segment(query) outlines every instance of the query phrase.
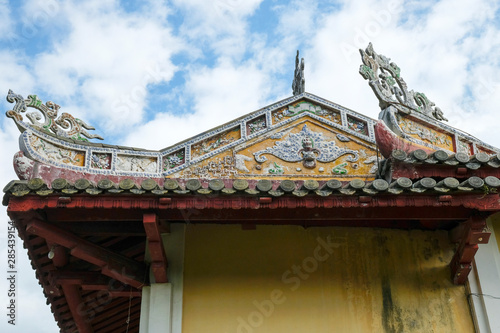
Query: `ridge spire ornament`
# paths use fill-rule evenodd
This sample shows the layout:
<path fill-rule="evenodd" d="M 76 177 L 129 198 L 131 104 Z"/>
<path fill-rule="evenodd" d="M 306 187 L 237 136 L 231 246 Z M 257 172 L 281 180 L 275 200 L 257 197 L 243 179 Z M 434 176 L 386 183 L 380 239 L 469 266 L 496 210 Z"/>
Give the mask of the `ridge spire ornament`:
<path fill-rule="evenodd" d="M 305 92 L 305 87 L 304 66 L 304 58 L 302 58 L 300 64 L 299 61 L 299 50 L 297 50 L 295 65 L 294 78 L 292 85 L 293 95 L 297 95 L 301 94 Z"/>
<path fill-rule="evenodd" d="M 439 107 L 436 107 L 434 103 L 427 98 L 425 94 L 408 90 L 406 83 L 400 75 L 400 69 L 394 62 L 390 62 L 391 59 L 375 52 L 371 43 L 370 42 L 366 50 L 360 49 L 363 64 L 360 67 L 359 72 L 365 80 L 368 80 L 371 87 L 379 101 L 379 107 L 383 110 L 392 105 L 402 112 L 406 113 L 417 112 L 440 121 L 447 121 Z"/>
<path fill-rule="evenodd" d="M 6 98 L 8 102 L 15 103 L 13 109 L 6 112 L 6 116 L 13 119 L 16 123 L 19 129 L 23 132 L 28 128 L 34 128 L 53 135 L 72 139 L 78 141 L 88 141 L 88 139 L 98 139 L 103 140 L 102 137 L 96 134 L 90 134 L 85 130 L 95 130 L 95 128 L 87 124 L 82 120 L 74 117 L 67 113 L 62 113 L 58 118 L 58 113 L 60 106 L 51 101 L 44 103 L 35 95 L 28 95 L 27 100 L 20 95 L 15 93 L 10 89 Z M 24 122 L 23 112 L 32 124 Z M 35 109 L 37 111 L 28 112 L 28 107 Z"/>

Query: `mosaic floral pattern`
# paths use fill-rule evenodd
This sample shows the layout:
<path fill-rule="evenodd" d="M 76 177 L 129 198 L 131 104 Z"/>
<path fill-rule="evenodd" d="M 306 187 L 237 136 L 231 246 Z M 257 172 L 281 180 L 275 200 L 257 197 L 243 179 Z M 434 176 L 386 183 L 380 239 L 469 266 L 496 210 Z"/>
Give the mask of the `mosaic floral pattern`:
<path fill-rule="evenodd" d="M 33 148 L 41 157 L 49 160 L 53 160 L 59 163 L 76 166 L 84 166 L 85 160 L 85 153 L 80 151 L 72 150 L 57 146 L 47 141 L 35 136 L 30 136 L 30 143 Z"/>
<path fill-rule="evenodd" d="M 239 126 L 219 134 L 206 139 L 196 144 L 192 145 L 191 152 L 191 158 L 194 159 L 202 156 L 212 151 L 223 147 L 240 138 L 240 130 Z"/>
<path fill-rule="evenodd" d="M 443 134 L 436 131 L 413 121 L 404 117 L 398 116 L 398 124 L 404 133 L 419 139 L 422 140 L 427 141 L 434 145 L 450 150 L 453 148 L 452 142 L 452 138 L 448 135 Z"/>
<path fill-rule="evenodd" d="M 264 115 L 247 122 L 246 127 L 247 131 L 247 135 L 249 135 L 260 131 L 266 128 L 267 128 L 266 120 L 265 115 Z"/>
<path fill-rule="evenodd" d="M 369 157 L 362 162 L 365 164 L 373 164 L 373 165 L 368 173 L 373 174 L 377 173 L 378 169 L 377 156 L 375 155 Z"/>
<path fill-rule="evenodd" d="M 322 109 L 315 114 L 331 121 L 335 123 L 341 124 L 341 117 L 339 113 L 332 111 Z"/>
<path fill-rule="evenodd" d="M 278 164 L 279 163 L 273 162 L 271 167 L 263 170 L 267 171 L 270 174 L 281 175 L 285 173 L 284 168 L 283 166 Z"/>
<path fill-rule="evenodd" d="M 245 172 L 250 172 L 248 168 L 246 167 L 245 163 L 246 161 L 250 161 L 254 160 L 250 157 L 241 154 L 237 154 L 234 156 L 235 160 L 235 168 L 240 171 Z"/>
<path fill-rule="evenodd" d="M 332 173 L 341 175 L 345 175 L 348 174 L 348 170 L 346 168 L 348 164 L 349 163 L 343 162 L 345 163 L 342 163 L 333 167 L 332 172 Z"/>
<path fill-rule="evenodd" d="M 163 171 L 166 171 L 179 166 L 185 163 L 185 150 L 181 149 L 164 157 L 163 160 Z"/>
<path fill-rule="evenodd" d="M 341 124 L 341 117 L 339 113 L 334 111 L 323 109 L 320 107 L 304 101 L 299 103 L 294 106 L 292 105 L 286 108 L 273 112 L 273 123 L 275 124 L 279 122 L 288 117 L 292 117 L 300 114 L 304 112 L 308 112 L 329 120 L 333 122 Z"/>
<path fill-rule="evenodd" d="M 464 153 L 468 155 L 472 155 L 471 146 L 470 144 L 461 140 L 458 140 L 458 145 L 457 149 L 459 153 L 460 152 Z"/>
<path fill-rule="evenodd" d="M 91 166 L 92 168 L 101 169 L 110 169 L 111 167 L 111 158 L 112 160 L 111 154 L 107 153 L 93 153 L 91 157 Z"/>
<path fill-rule="evenodd" d="M 157 159 L 154 157 L 135 156 L 123 155 L 117 155 L 116 168 L 117 171 L 141 172 L 150 173 L 157 173 Z"/>
<path fill-rule="evenodd" d="M 306 142 L 311 142 L 311 147 L 315 152 L 311 151 L 307 152 L 318 154 L 315 160 L 322 162 L 330 162 L 335 160 L 344 155 L 352 155 L 347 157 L 348 162 L 356 162 L 359 158 L 359 151 L 338 147 L 334 141 L 326 141 L 322 133 L 311 131 L 305 124 L 301 131 L 297 133 L 292 133 L 288 135 L 288 138 L 282 141 L 276 141 L 274 146 L 254 153 L 255 160 L 260 163 L 265 162 L 267 158 L 261 155 L 270 154 L 288 162 L 298 162 L 306 159 L 308 157 L 302 153 L 306 150 L 304 144 Z"/>
<path fill-rule="evenodd" d="M 364 121 L 353 117 L 347 116 L 347 118 L 348 128 L 355 131 L 356 132 L 364 135 L 368 135 L 368 130 L 367 123 Z"/>
<path fill-rule="evenodd" d="M 211 179 L 216 178 L 227 179 L 237 174 L 237 170 L 235 168 L 235 162 L 233 156 L 226 156 L 223 158 L 217 158 L 211 161 L 206 165 L 185 170 L 182 175 L 182 177 L 187 179 L 192 178 L 196 178 Z"/>

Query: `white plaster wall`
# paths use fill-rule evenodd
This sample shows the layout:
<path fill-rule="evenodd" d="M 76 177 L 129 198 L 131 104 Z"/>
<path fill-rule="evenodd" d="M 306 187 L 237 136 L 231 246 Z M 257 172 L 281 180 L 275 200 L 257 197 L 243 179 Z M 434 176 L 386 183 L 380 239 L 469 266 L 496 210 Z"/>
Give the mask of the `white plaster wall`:
<path fill-rule="evenodd" d="M 482 294 L 482 296 L 471 296 L 474 305 L 479 333 L 500 333 L 500 256 L 499 249 L 491 221 L 488 221 L 488 226 L 492 233 L 488 244 L 480 244 L 479 249 L 475 257 L 475 267 L 469 279 L 471 293 Z"/>
<path fill-rule="evenodd" d="M 172 285 L 172 333 L 182 333 L 182 319 L 183 297 L 183 285 L 184 263 L 184 251 L 185 229 L 185 224 L 178 223 L 170 225 L 170 233 L 162 235 L 164 247 L 168 263 L 168 277 L 169 281 Z"/>
<path fill-rule="evenodd" d="M 169 234 L 162 234 L 163 243 L 168 263 L 168 279 L 169 283 L 154 283 L 147 287 L 143 288 L 141 304 L 140 333 L 182 333 L 183 287 L 184 257 L 184 248 L 185 224 L 172 224 Z"/>

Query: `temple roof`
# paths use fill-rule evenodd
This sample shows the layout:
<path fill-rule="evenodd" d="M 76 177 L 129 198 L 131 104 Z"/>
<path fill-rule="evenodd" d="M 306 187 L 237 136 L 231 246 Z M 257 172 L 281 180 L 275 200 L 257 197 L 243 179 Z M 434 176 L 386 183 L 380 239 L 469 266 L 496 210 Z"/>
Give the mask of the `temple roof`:
<path fill-rule="evenodd" d="M 500 150 L 462 131 L 446 124 L 443 112 L 422 93 L 409 90 L 398 66 L 387 57 L 377 54 L 370 43 L 366 50 L 360 50 L 363 62 L 359 73 L 366 79 L 379 100 L 381 111 L 378 121 L 299 89 L 292 96 L 171 146 L 158 151 L 96 143 L 88 140 L 103 138 L 88 132 L 94 128 L 66 113 L 58 114 L 60 106 L 51 101 L 44 103 L 35 95 L 29 95 L 27 99 L 9 90 L 7 100 L 16 104 L 6 114 L 15 121 L 21 132 L 20 146 L 21 152 L 16 155 L 14 166 L 21 180 L 40 178 L 49 186 L 55 179 L 62 178 L 72 182 L 84 177 L 96 185 L 100 180 L 107 179 L 116 184 L 127 178 L 135 179 L 138 187 L 143 179 L 151 178 L 163 187 L 163 178 L 181 179 L 289 179 L 294 180 L 315 179 L 322 182 L 331 179 L 348 182 L 355 178 L 370 182 L 380 177 L 392 182 L 390 174 L 378 172 L 385 160 L 389 160 L 395 151 L 401 151 L 409 157 L 397 158 L 398 162 L 455 165 L 474 170 L 487 165 L 496 169 L 500 163 L 497 157 Z M 303 62 L 299 66 L 297 54 L 296 73 L 293 86 L 303 86 Z M 398 176 L 414 178 L 399 171 Z"/>
<path fill-rule="evenodd" d="M 168 230 L 168 223 L 233 223 L 249 229 L 258 224 L 295 224 L 305 226 L 340 226 L 451 230 L 451 240 L 460 244 L 451 263 L 451 278 L 456 283 L 465 283 L 478 244 L 489 242 L 484 218 L 500 209 L 497 190 L 500 186 L 500 150 L 446 123 L 443 112 L 423 94 L 408 89 L 398 66 L 388 58 L 375 52 L 370 44 L 366 50 L 361 50 L 362 62 L 360 72 L 380 100 L 381 114 L 376 120 L 304 91 L 303 63 L 299 66 L 297 57 L 294 95 L 164 149 L 156 151 L 91 142 L 102 137 L 88 132 L 95 128 L 66 113 L 58 114 L 60 106 L 50 101 L 44 103 L 35 95 L 24 97 L 9 91 L 7 100 L 16 104 L 7 113 L 21 131 L 20 150 L 14 157 L 14 167 L 19 178 L 5 185 L 3 201 L 24 242 L 40 283 L 62 331 L 108 332 L 123 327 L 123 320 L 113 319 L 113 314 L 123 315 L 124 310 L 131 306 L 133 332 L 138 332 L 141 288 L 149 282 L 145 269 L 151 268 L 151 278 L 157 282 L 167 282 L 167 266 L 158 236 Z M 77 311 L 75 304 L 90 303 L 102 289 L 114 296 L 95 317 Z M 54 249 L 62 249 L 53 261 L 47 256 Z"/>

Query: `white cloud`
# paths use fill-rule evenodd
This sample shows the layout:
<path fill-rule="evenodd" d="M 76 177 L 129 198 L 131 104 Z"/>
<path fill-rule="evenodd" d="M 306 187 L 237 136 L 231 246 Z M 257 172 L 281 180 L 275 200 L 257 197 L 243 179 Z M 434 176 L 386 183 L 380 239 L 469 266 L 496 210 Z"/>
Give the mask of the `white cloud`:
<path fill-rule="evenodd" d="M 130 145 L 153 149 L 160 149 L 232 120 L 247 113 L 257 110 L 267 102 L 265 98 L 268 94 L 269 86 L 269 77 L 251 62 L 240 66 L 236 66 L 227 61 L 214 68 L 193 68 L 186 86 L 185 92 L 191 96 L 190 108 L 194 109 L 194 114 L 175 116 L 169 113 L 175 111 L 176 105 L 169 105 L 166 112 L 160 113 L 151 121 L 138 128 L 125 139 L 125 145 Z"/>
<path fill-rule="evenodd" d="M 58 41 L 53 49 L 40 55 L 36 62 L 37 81 L 66 111 L 70 110 L 79 113 L 85 112 L 83 119 L 101 119 L 106 129 L 112 132 L 117 129 L 133 125 L 141 120 L 148 95 L 147 86 L 171 79 L 176 69 L 170 60 L 171 56 L 184 48 L 182 41 L 172 35 L 170 29 L 157 20 L 151 20 L 144 16 L 124 13 L 108 3 L 92 1 L 83 3 L 66 3 L 61 9 L 70 26 L 68 35 Z"/>
<path fill-rule="evenodd" d="M 13 23 L 11 17 L 11 12 L 7 0 L 0 0 L 0 38 L 8 38 L 8 37 L 12 30 L 12 25 Z"/>
<path fill-rule="evenodd" d="M 0 73 L 3 73 L 0 76 L 0 96 L 6 96 L 9 88 L 10 89 L 19 94 L 24 94 L 24 92 L 31 93 L 36 85 L 34 77 L 27 63 L 28 59 L 24 56 L 19 56 L 12 52 L 0 51 Z M 12 107 L 9 103 L 8 107 Z"/>
<path fill-rule="evenodd" d="M 197 0 L 172 0 L 173 4 L 182 10 L 182 17 L 184 21 L 181 29 L 183 34 L 195 39 L 204 37 L 214 39 L 221 36 L 228 35 L 240 35 L 244 32 L 246 24 L 245 18 L 253 13 L 258 7 L 262 0 L 217 0 L 213 1 Z"/>
<path fill-rule="evenodd" d="M 496 4 L 491 1 L 484 1 L 478 6 L 472 6 L 470 1 L 462 1 L 463 8 L 456 16 L 444 15 L 454 10 L 457 2 L 441 1 L 438 6 L 420 5 L 418 12 L 419 26 L 416 30 L 411 20 L 400 20 L 413 13 L 407 13 L 402 1 L 385 2 L 372 0 L 348 2 L 343 4 L 342 10 L 336 9 L 326 13 L 301 5 L 284 10 L 279 18 L 283 32 L 288 30 L 290 35 L 283 33 L 282 39 L 271 44 L 257 34 L 251 35 L 240 46 L 252 50 L 253 60 L 240 66 L 236 63 L 229 66 L 231 57 L 219 56 L 217 66 L 192 69 L 187 76 L 184 94 L 193 96 L 192 109 L 195 113 L 186 117 L 161 114 L 153 122 L 140 127 L 125 140 L 127 144 L 144 143 L 143 147 L 162 149 L 167 144 L 156 144 L 152 147 L 153 136 L 147 134 L 154 127 L 171 129 L 162 135 L 170 144 L 231 120 L 241 115 L 265 106 L 256 101 L 270 103 L 292 93 L 287 82 L 271 83 L 277 69 L 293 72 L 293 63 L 287 64 L 291 52 L 294 56 L 295 40 L 306 40 L 308 47 L 300 52 L 306 61 L 306 91 L 310 92 L 377 119 L 379 110 L 378 102 L 368 85 L 358 73 L 361 60 L 357 49 L 366 47 L 368 41 L 373 41 L 376 51 L 392 58 L 402 69 L 402 73 L 410 89 L 423 92 L 440 107 L 450 119 L 450 124 L 482 138 L 481 123 L 495 111 L 493 107 L 483 112 L 481 117 L 470 111 L 463 112 L 462 104 L 469 85 L 473 82 L 498 82 L 497 75 L 487 73 L 498 73 L 498 56 L 490 57 L 488 63 L 479 66 L 472 59 L 490 56 L 492 51 L 500 47 L 498 29 L 490 25 L 493 14 L 485 14 L 481 9 L 488 8 L 492 13 Z M 313 22 L 314 28 L 293 31 L 293 23 L 301 16 L 306 22 Z M 492 92 L 479 103 L 471 104 L 475 107 L 492 103 Z M 341 45 L 349 45 L 351 50 L 346 54 Z M 476 98 L 485 90 L 474 93 Z M 443 16 L 445 25 L 441 26 L 440 20 Z M 228 107 L 239 111 L 227 112 Z M 476 88 L 482 85 L 472 84 Z"/>

